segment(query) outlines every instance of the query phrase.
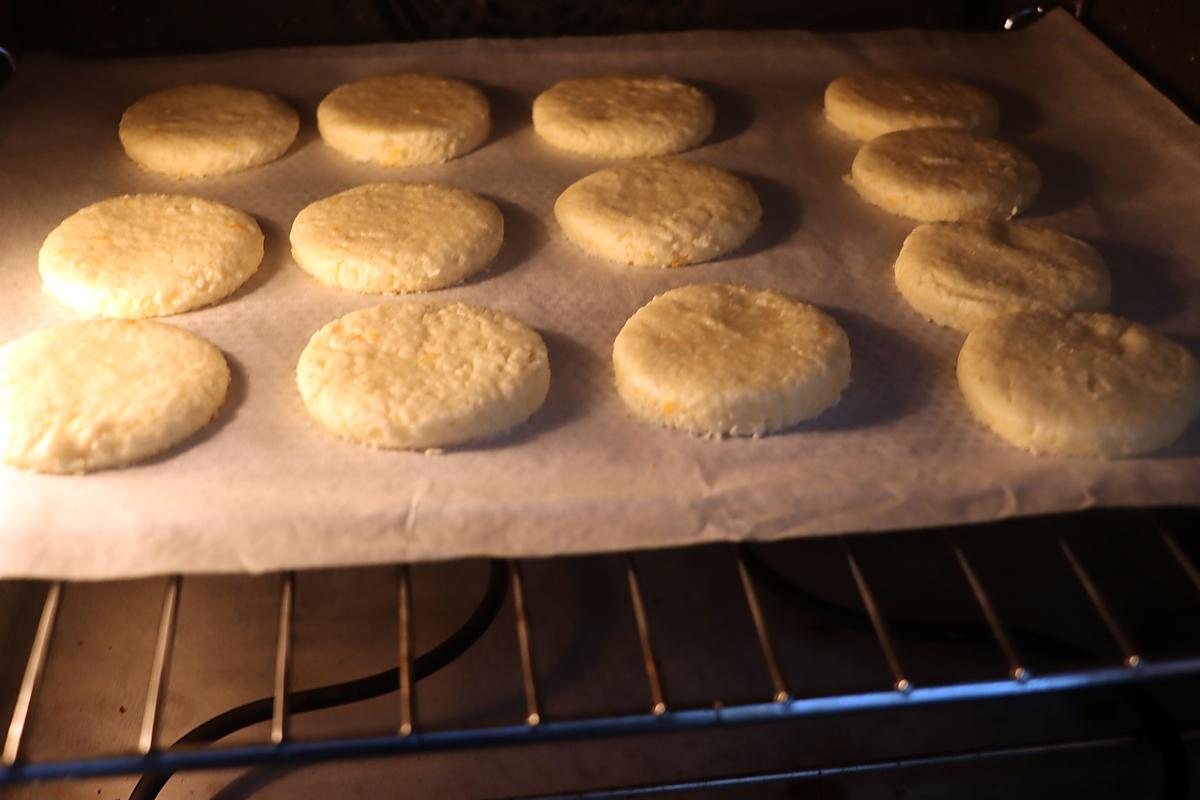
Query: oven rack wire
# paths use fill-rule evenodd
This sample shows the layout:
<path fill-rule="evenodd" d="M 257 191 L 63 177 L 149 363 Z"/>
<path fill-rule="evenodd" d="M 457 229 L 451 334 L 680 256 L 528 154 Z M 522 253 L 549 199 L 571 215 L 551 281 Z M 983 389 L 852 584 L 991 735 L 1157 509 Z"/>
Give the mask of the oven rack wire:
<path fill-rule="evenodd" d="M 782 579 L 751 545 L 729 547 L 758 648 L 746 657 L 760 659 L 770 679 L 771 693 L 752 702 L 677 708 L 665 687 L 636 553 L 620 555 L 641 658 L 645 692 L 641 712 L 560 719 L 547 718 L 543 710 L 534 655 L 536 643 L 529 617 L 539 598 L 528 596 L 522 560 L 492 560 L 484 596 L 467 620 L 441 644 L 419 657 L 414 650 L 411 566 L 395 566 L 396 667 L 387 673 L 332 687 L 293 693 L 292 678 L 296 572 L 279 573 L 272 696 L 220 716 L 243 714 L 241 723 L 223 730 L 214 718 L 174 745 L 165 745 L 159 731 L 171 668 L 180 594 L 187 577 L 177 574 L 166 578 L 137 746 L 134 751 L 41 761 L 22 757 L 25 734 L 36 715 L 36 699 L 48 658 L 63 593 L 71 588 L 68 581 L 46 581 L 44 598 L 0 754 L 0 786 L 30 781 L 126 774 L 146 775 L 142 797 L 153 797 L 173 772 L 241 766 L 295 764 L 393 754 L 443 751 L 772 722 L 813 716 L 1042 694 L 1200 675 L 1200 651 L 1148 659 L 1067 535 L 1050 527 L 1047 532 L 1120 656 L 1119 661 L 1043 672 L 1031 668 L 961 541 L 963 528 L 935 532 L 951 555 L 1007 671 L 987 679 L 922 683 L 911 678 L 897 648 L 891 623 L 877 601 L 872 579 L 861 565 L 854 536 L 835 537 L 891 683 L 862 691 L 812 695 L 787 680 L 776 649 L 777 637 L 790 633 L 770 626 L 760 604 L 760 592 Z M 524 718 L 507 725 L 423 731 L 414 706 L 419 678 L 455 660 L 495 623 L 510 592 L 524 698 Z M 624 787 L 622 796 L 725 787 L 990 758 L 1009 758 L 1076 749 L 1102 750 L 1132 741 L 1132 737 L 1108 737 L 961 752 L 643 787 Z M 289 734 L 293 714 L 395 691 L 395 729 L 390 735 L 297 740 Z M 1151 531 L 1164 559 L 1200 598 L 1200 571 L 1182 543 L 1194 532 L 1153 514 Z M 269 718 L 269 740 L 256 745 L 219 746 L 213 741 L 236 729 Z M 333 701 L 330 690 L 359 683 L 360 696 Z M 1197 732 L 1184 732 L 1183 739 L 1197 739 Z"/>

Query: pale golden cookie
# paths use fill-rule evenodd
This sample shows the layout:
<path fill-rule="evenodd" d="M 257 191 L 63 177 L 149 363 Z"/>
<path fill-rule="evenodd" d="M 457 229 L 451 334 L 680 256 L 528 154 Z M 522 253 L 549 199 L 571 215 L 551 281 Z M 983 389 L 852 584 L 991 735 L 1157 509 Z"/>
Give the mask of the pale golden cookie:
<path fill-rule="evenodd" d="M 128 156 L 147 169 L 179 177 L 207 176 L 234 172 L 269 162 L 283 155 L 295 140 L 299 127 L 299 118 L 295 111 L 276 97 L 259 91 L 216 84 L 195 84 L 176 87 L 156 92 L 141 98 L 127 109 L 120 122 L 118 135 Z"/>
<path fill-rule="evenodd" d="M 900 292 L 916 310 L 935 323 L 965 331 L 996 316 L 1032 309 L 1101 310 L 1109 305 L 1111 282 L 1107 267 L 1097 251 L 1085 243 L 1049 228 L 998 222 L 938 222 L 919 225 L 906 239 L 895 263 L 895 281 Z"/>
<path fill-rule="evenodd" d="M 487 100 L 477 89 L 463 82 L 431 75 L 405 73 L 371 76 L 339 86 L 323 99 L 317 109 L 318 127 L 324 142 L 355 161 L 379 163 L 388 166 L 406 166 L 441 163 L 474 150 L 486 140 L 490 127 L 490 112 Z"/>
<path fill-rule="evenodd" d="M 124 465 L 152 456 L 187 438 L 210 422 L 223 403 L 230 380 L 229 368 L 222 353 L 209 342 L 185 330 L 154 321 L 87 320 L 38 331 L 0 347 L 0 454 L 5 462 L 25 469 L 53 473 L 78 473 Z"/>
<path fill-rule="evenodd" d="M 256 221 L 244 212 L 215 201 L 183 195 L 140 194 L 117 197 L 95 203 L 71 215 L 48 235 L 39 253 L 38 266 L 46 290 L 67 306 L 86 315 L 120 318 L 136 318 L 170 315 L 213 304 L 232 293 L 256 272 L 264 255 L 264 237 Z"/>
<path fill-rule="evenodd" d="M 922 221 L 1009 220 L 1030 204 L 1041 187 L 1041 175 L 1035 164 L 1016 148 L 1000 141 L 964 131 L 944 129 L 912 129 L 886 134 L 863 144 L 853 162 L 851 172 L 852 184 L 863 199 L 891 213 Z"/>
<path fill-rule="evenodd" d="M 496 205 L 468 191 L 443 184 L 383 183 L 357 187 L 310 204 L 295 218 L 290 235 L 293 256 L 299 266 L 326 284 L 363 293 L 392 293 L 428 291 L 453 285 L 485 267 L 497 254 L 504 236 L 503 218 Z"/>
<path fill-rule="evenodd" d="M 970 85 L 945 77 L 893 71 L 869 71 L 842 76 L 831 82 L 825 90 L 824 107 L 826 118 L 837 128 L 856 139 L 869 140 L 893 131 L 917 128 L 957 128 L 991 136 L 995 131 L 998 117 L 998 105 L 988 94 Z"/>
<path fill-rule="evenodd" d="M 774 290 L 721 284 L 694 284 L 663 293 L 637 311 L 625 324 L 612 346 L 617 390 L 631 411 L 645 420 L 698 435 L 755 436 L 776 431 L 814 417 L 835 403 L 849 381 L 851 360 L 849 341 L 835 320 L 817 309 Z"/>
<path fill-rule="evenodd" d="M 1101 457 L 1127 456 L 1159 450 L 1177 439 L 1200 410 L 1200 365 L 1186 349 L 1140 324 L 1101 313 L 1032 311 L 997 318 L 973 329 L 962 346 L 957 365 L 958 382 L 970 410 L 987 427 L 1013 445 L 1037 453 Z"/>
<path fill-rule="evenodd" d="M 495 437 L 526 420 L 542 405 L 548 390 L 550 373 L 547 350 L 540 336 L 529 327 L 502 312 L 461 304 L 392 303 L 352 312 L 318 330 L 304 349 L 297 367 L 297 384 L 311 415 L 333 433 L 359 443 L 382 448 L 422 449 L 439 448 Z"/>
<path fill-rule="evenodd" d="M 563 192 L 554 205 L 555 216 L 566 237 L 586 251 L 611 261 L 638 266 L 674 267 L 711 260 L 742 245 L 759 226 L 763 210 L 750 184 L 722 169 L 681 160 L 667 159 L 624 164 L 596 172 L 574 183 Z"/>
<path fill-rule="evenodd" d="M 715 109 L 708 97 L 696 88 L 670 77 L 656 76 L 617 75 L 564 80 L 540 94 L 533 103 L 533 124 L 537 134 L 556 147 L 578 154 L 598 158 L 637 158 L 670 155 L 693 148 L 706 139 L 713 127 Z"/>

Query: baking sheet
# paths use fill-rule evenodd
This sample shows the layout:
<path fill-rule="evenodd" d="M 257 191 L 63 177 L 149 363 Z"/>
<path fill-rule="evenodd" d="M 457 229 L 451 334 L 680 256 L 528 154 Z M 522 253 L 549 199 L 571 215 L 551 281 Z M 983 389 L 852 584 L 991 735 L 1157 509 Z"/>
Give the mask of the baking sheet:
<path fill-rule="evenodd" d="M 139 466 L 84 476 L 42 476 L 0 466 L 0 576 L 114 577 L 167 572 L 252 571 L 477 555 L 535 556 L 733 539 L 930 526 L 1095 506 L 1200 503 L 1200 424 L 1156 457 L 1108 461 L 1029 456 L 999 441 L 971 419 L 958 394 L 953 369 L 962 335 L 922 321 L 894 291 L 890 265 L 912 224 L 864 205 L 843 180 L 856 149 L 821 118 L 822 88 L 839 73 L 871 66 L 922 69 L 971 80 L 996 94 L 1003 110 L 1000 135 L 1024 148 L 1042 168 L 1046 188 L 1024 218 L 1088 239 L 1108 258 L 1114 277 L 1114 309 L 1200 350 L 1200 136 L 1192 123 L 1063 12 L 1014 35 L 901 32 L 837 35 L 709 32 L 563 40 L 485 40 L 282 50 L 99 62 L 31 55 L 0 94 L 0 342 L 73 317 L 40 289 L 35 258 L 42 239 L 60 220 L 87 203 L 128 192 L 180 191 L 224 201 L 256 215 L 268 239 L 261 271 L 227 302 L 169 319 L 220 345 L 235 372 L 228 402 L 215 423 L 182 446 Z M 309 420 L 293 383 L 294 363 L 312 331 L 343 314 L 381 301 L 320 286 L 291 262 L 286 239 L 291 220 L 308 202 L 361 183 L 386 179 L 446 181 L 490 196 L 506 215 L 507 238 L 493 269 L 463 286 L 418 298 L 483 304 L 515 314 L 541 331 L 549 346 L 553 378 L 546 406 L 516 433 L 488 444 L 437 455 L 369 450 L 338 440 Z M 557 152 L 537 139 L 527 121 L 536 93 L 563 77 L 625 71 L 668 72 L 706 89 L 719 109 L 715 135 L 688 158 L 730 169 L 752 181 L 766 209 L 763 227 L 742 250 L 714 263 L 674 270 L 634 270 L 592 259 L 563 240 L 552 218 L 553 199 L 570 183 L 605 164 Z M 627 415 L 612 386 L 609 346 L 626 318 L 658 292 L 698 281 L 730 281 L 782 289 L 832 312 L 849 333 L 854 359 L 852 382 L 839 405 L 814 422 L 762 440 L 704 440 L 647 425 Z M 236 176 L 180 181 L 141 171 L 123 156 L 115 131 L 122 109 L 149 90 L 194 81 L 225 81 L 279 93 L 303 114 L 300 140 L 281 161 Z M 494 133 L 481 150 L 442 166 L 398 170 L 350 163 L 320 143 L 312 114 L 321 97 L 339 83 L 373 73 L 406 70 L 438 72 L 479 84 L 493 105 Z"/>

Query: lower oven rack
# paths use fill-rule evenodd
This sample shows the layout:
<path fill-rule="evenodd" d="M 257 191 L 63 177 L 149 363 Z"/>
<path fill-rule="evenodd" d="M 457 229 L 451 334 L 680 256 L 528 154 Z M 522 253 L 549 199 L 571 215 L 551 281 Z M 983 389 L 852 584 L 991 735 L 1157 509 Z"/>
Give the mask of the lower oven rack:
<path fill-rule="evenodd" d="M 138 740 L 131 751 L 47 760 L 26 759 L 22 747 L 27 729 L 37 716 L 37 698 L 67 582 L 48 582 L 12 710 L 0 762 L 0 784 L 124 774 L 148 775 L 132 797 L 152 797 L 173 772 L 239 766 L 307 763 L 372 756 L 515 745 L 774 722 L 814 716 L 1005 698 L 1200 676 L 1200 645 L 1163 657 L 1148 657 L 1131 631 L 1141 623 L 1115 610 L 1105 587 L 1078 551 L 1081 534 L 1050 521 L 1035 520 L 1061 557 L 1063 569 L 1110 640 L 1113 658 L 1044 672 L 1029 666 L 1021 638 L 1010 628 L 970 550 L 975 528 L 920 533 L 938 540 L 955 566 L 994 650 L 998 669 L 994 676 L 923 682 L 912 678 L 893 633 L 897 624 L 880 605 L 875 587 L 881 573 L 864 568 L 859 537 L 835 537 L 860 607 L 851 611 L 871 633 L 890 681 L 863 691 L 811 694 L 787 678 L 776 644 L 797 632 L 771 624 L 760 600 L 763 592 L 788 591 L 787 579 L 772 563 L 771 546 L 726 546 L 757 647 L 741 657 L 759 660 L 770 680 L 770 693 L 756 700 L 694 707 L 675 704 L 663 679 L 656 630 L 648 605 L 640 553 L 619 554 L 631 611 L 627 624 L 635 628 L 644 680 L 643 711 L 558 719 L 546 716 L 540 697 L 541 680 L 534 656 L 537 638 L 531 619 L 543 599 L 531 594 L 524 574 L 528 561 L 492 561 L 482 598 L 463 624 L 440 644 L 418 657 L 414 649 L 411 565 L 395 567 L 396 667 L 390 671 L 330 687 L 293 692 L 292 681 L 296 573 L 279 574 L 272 696 L 221 714 L 173 745 L 162 740 L 160 730 L 176 635 L 179 597 L 189 578 L 177 574 L 166 579 Z M 499 619 L 501 608 L 511 597 L 525 714 L 512 724 L 439 730 L 423 728 L 414 706 L 419 679 L 454 661 Z M 1102 737 L 843 764 L 795 770 L 623 788 L 620 796 L 736 786 L 995 758 L 1018 758 L 1057 751 L 1112 748 L 1133 740 L 1131 736 Z M 293 715 L 391 692 L 396 694 L 394 731 L 388 735 L 297 740 L 290 731 Z M 1139 547 L 1154 549 L 1163 569 L 1200 601 L 1200 575 L 1191 554 L 1196 546 L 1194 509 L 1179 514 L 1137 513 Z M 250 745 L 220 746 L 215 741 L 233 730 L 269 719 L 268 741 Z M 1187 730 L 1180 735 L 1190 742 L 1198 734 Z"/>

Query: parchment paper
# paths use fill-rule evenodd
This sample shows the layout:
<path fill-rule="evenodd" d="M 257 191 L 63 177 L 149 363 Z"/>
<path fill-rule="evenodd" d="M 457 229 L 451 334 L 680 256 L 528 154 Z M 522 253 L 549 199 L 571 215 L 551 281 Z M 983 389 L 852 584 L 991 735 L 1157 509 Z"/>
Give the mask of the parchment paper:
<path fill-rule="evenodd" d="M 0 466 L 0 576 L 115 577 L 174 571 L 244 571 L 489 554 L 534 556 L 732 539 L 929 526 L 1086 507 L 1200 502 L 1200 425 L 1155 457 L 1111 461 L 1034 457 L 1008 446 L 974 422 L 959 396 L 953 370 L 962 335 L 924 322 L 895 292 L 890 266 L 911 223 L 868 207 L 843 180 L 856 149 L 821 119 L 822 88 L 839 73 L 867 67 L 914 68 L 958 76 L 995 92 L 1002 109 L 1001 136 L 1023 147 L 1043 169 L 1045 189 L 1025 218 L 1088 239 L 1106 255 L 1114 275 L 1114 309 L 1200 350 L 1200 138 L 1196 126 L 1065 14 L 1057 13 L 1016 35 L 897 32 L 871 34 L 699 33 L 560 40 L 443 42 L 90 62 L 41 55 L 28 57 L 0 96 L 0 342 L 73 317 L 40 289 L 35 259 L 42 239 L 61 219 L 88 203 L 125 192 L 180 191 L 220 200 L 254 213 L 267 235 L 267 254 L 258 275 L 226 303 L 169 319 L 220 345 L 235 371 L 229 400 L 215 423 L 180 447 L 141 465 L 84 476 L 41 476 Z M 294 215 L 307 203 L 354 185 L 383 179 L 445 181 L 482 193 L 501 205 L 507 237 L 494 268 L 463 286 L 420 298 L 492 305 L 539 328 L 549 345 L 554 379 L 545 408 L 515 433 L 490 444 L 437 455 L 369 450 L 337 439 L 309 420 L 293 383 L 294 363 L 310 335 L 327 321 L 382 300 L 322 287 L 290 261 L 286 236 Z M 709 143 L 685 157 L 731 169 L 752 181 L 765 207 L 764 227 L 741 251 L 710 264 L 673 270 L 629 269 L 592 259 L 562 239 L 552 217 L 553 200 L 569 183 L 605 165 L 555 151 L 538 140 L 527 121 L 536 93 L 565 77 L 627 71 L 670 73 L 708 90 L 718 107 L 718 127 Z M 627 415 L 611 384 L 610 345 L 626 318 L 658 292 L 688 283 L 717 280 L 776 287 L 831 311 L 850 334 L 854 363 L 851 385 L 839 405 L 815 422 L 763 440 L 703 440 L 645 424 Z M 281 161 L 237 175 L 184 182 L 141 171 L 122 154 L 115 130 L 124 107 L 148 91 L 194 81 L 225 81 L 279 93 L 302 113 L 301 138 Z M 483 87 L 493 105 L 494 133 L 481 150 L 442 166 L 403 170 L 353 164 L 323 145 L 315 133 L 314 110 L 322 95 L 346 80 L 383 71 L 437 71 Z"/>

